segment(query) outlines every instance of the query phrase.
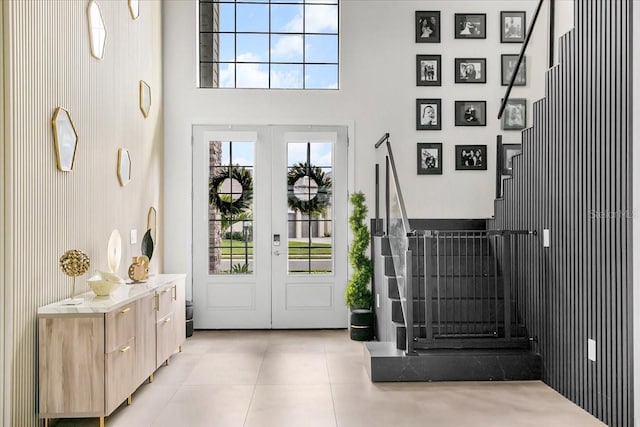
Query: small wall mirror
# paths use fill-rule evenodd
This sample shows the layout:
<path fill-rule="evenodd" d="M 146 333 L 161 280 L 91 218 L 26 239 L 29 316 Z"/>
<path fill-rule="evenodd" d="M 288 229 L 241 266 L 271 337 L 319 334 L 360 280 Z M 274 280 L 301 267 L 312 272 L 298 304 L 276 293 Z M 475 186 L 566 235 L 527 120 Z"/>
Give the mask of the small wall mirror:
<path fill-rule="evenodd" d="M 129 8 L 131 15 L 134 20 L 138 18 L 139 14 L 139 1 L 137 0 L 129 0 L 128 2 Z"/>
<path fill-rule="evenodd" d="M 99 5 L 94 0 L 90 0 L 87 11 L 88 17 L 91 54 L 98 59 L 102 59 L 103 55 L 106 38 L 106 30 Z"/>
<path fill-rule="evenodd" d="M 113 273 L 117 273 L 120 264 L 122 248 L 121 240 L 121 236 L 118 230 L 114 229 L 111 234 L 108 242 L 107 255 L 108 264 L 109 272 Z"/>
<path fill-rule="evenodd" d="M 149 85 L 145 82 L 141 80 L 139 86 L 139 97 L 140 109 L 145 118 L 148 116 L 150 110 L 151 102 L 151 90 Z"/>
<path fill-rule="evenodd" d="M 147 225 L 147 229 L 152 231 L 151 232 L 151 237 L 153 241 L 155 246 L 157 246 L 157 212 L 155 208 L 154 207 L 150 207 L 148 212 Z"/>
<path fill-rule="evenodd" d="M 57 166 L 59 170 L 67 172 L 73 169 L 77 144 L 77 133 L 70 115 L 65 108 L 57 107 L 53 115 L 52 122 L 56 155 Z"/>
<path fill-rule="evenodd" d="M 131 160 L 129 152 L 127 149 L 120 148 L 118 151 L 118 157 L 117 174 L 120 185 L 124 186 L 130 182 L 131 178 Z"/>

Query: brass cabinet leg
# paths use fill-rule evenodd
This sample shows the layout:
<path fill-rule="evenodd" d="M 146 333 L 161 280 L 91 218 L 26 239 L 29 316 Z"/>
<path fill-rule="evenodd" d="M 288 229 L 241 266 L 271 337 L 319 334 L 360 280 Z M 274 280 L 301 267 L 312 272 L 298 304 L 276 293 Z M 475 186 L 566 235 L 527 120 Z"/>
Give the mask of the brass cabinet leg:
<path fill-rule="evenodd" d="M 166 361 L 166 366 L 169 366 L 170 364 L 171 358 L 170 355 Z"/>
<path fill-rule="evenodd" d="M 49 425 L 49 420 L 48 418 L 44 418 L 44 427 L 48 427 Z"/>
<path fill-rule="evenodd" d="M 179 346 L 179 352 L 182 352 L 183 351 L 182 346 Z"/>
<path fill-rule="evenodd" d="M 132 396 L 130 395 L 127 400 L 127 405 L 131 405 L 132 403 Z"/>
<path fill-rule="evenodd" d="M 99 417 L 99 427 L 104 427 L 104 417 Z"/>
<path fill-rule="evenodd" d="M 154 375 L 152 372 L 151 375 L 149 377 L 149 383 L 153 383 L 154 379 Z"/>

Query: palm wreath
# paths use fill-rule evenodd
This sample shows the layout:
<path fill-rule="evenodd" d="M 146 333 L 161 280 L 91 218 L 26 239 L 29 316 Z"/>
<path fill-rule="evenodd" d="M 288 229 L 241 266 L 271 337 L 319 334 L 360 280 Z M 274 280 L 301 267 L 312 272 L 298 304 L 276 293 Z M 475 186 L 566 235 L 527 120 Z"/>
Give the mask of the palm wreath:
<path fill-rule="evenodd" d="M 217 208 L 222 215 L 229 216 L 238 215 L 250 209 L 253 197 L 253 177 L 247 168 L 238 166 L 232 166 L 219 168 L 219 172 L 210 178 L 209 187 L 209 205 Z M 239 183 L 242 189 L 241 195 L 234 201 L 230 193 L 220 193 L 223 182 L 228 179 L 234 180 Z"/>
<path fill-rule="evenodd" d="M 332 184 L 331 177 L 327 176 L 321 168 L 314 166 L 307 162 L 301 162 L 291 167 L 287 175 L 288 193 L 288 205 L 292 210 L 296 210 L 308 215 L 324 213 L 330 202 Z M 313 197 L 300 198 L 294 192 L 294 187 L 298 180 L 307 176 L 310 181 L 315 182 L 318 187 L 317 194 Z"/>

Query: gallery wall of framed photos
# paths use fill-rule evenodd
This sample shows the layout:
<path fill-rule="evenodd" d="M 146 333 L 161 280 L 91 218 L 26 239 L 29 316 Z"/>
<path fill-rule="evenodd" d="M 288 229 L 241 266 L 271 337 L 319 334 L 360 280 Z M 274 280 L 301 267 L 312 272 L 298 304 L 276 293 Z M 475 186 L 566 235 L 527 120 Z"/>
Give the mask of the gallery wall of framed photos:
<path fill-rule="evenodd" d="M 502 174 L 506 166 L 497 164 L 503 156 L 498 156 L 497 136 L 501 134 L 503 143 L 511 147 L 521 142 L 521 131 L 532 125 L 532 104 L 544 95 L 540 90 L 544 77 L 546 57 L 532 58 L 528 50 L 518 73 L 501 121 L 497 116 L 503 96 L 517 64 L 517 59 L 533 15 L 530 2 L 502 3 L 499 8 L 466 2 L 427 1 L 420 4 L 421 8 L 415 11 L 413 25 L 415 29 L 415 74 L 416 154 L 418 175 L 432 175 L 465 174 L 471 179 L 478 179 L 480 175 Z M 544 31 L 544 22 L 539 21 L 532 36 Z M 537 79 L 536 84 L 532 84 L 532 79 Z"/>

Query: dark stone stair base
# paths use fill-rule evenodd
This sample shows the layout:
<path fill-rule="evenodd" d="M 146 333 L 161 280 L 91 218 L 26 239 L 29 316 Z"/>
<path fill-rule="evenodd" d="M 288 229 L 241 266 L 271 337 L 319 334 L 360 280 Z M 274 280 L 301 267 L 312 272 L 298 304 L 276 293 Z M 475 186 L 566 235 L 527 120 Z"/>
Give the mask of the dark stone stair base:
<path fill-rule="evenodd" d="M 524 350 L 434 350 L 422 351 L 416 356 L 406 356 L 402 350 L 396 349 L 394 343 L 386 342 L 366 342 L 364 352 L 365 366 L 371 381 L 376 382 L 442 381 L 496 381 L 519 380 L 540 380 L 542 371 L 540 355 Z"/>

